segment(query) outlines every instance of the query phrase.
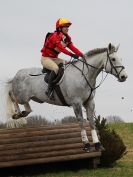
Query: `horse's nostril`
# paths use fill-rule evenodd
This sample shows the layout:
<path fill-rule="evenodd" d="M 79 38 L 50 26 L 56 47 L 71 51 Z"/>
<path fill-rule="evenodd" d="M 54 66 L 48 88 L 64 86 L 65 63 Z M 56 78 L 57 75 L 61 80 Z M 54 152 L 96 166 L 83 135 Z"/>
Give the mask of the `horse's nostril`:
<path fill-rule="evenodd" d="M 121 78 L 123 80 L 125 80 L 127 77 L 124 75 L 122 75 Z"/>
<path fill-rule="evenodd" d="M 120 77 L 123 79 L 126 77 L 124 75 Z"/>

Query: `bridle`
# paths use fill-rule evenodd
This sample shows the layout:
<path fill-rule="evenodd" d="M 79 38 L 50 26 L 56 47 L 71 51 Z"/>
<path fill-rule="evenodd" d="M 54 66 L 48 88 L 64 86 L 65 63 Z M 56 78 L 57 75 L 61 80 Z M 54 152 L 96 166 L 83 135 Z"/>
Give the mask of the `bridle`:
<path fill-rule="evenodd" d="M 110 54 L 112 54 L 113 52 L 117 52 L 115 51 L 111 52 L 111 53 L 109 53 L 107 49 L 107 58 L 105 66 L 105 72 L 106 70 L 108 61 L 109 63 L 110 61 L 111 69 L 110 73 L 114 75 L 118 78 L 119 78 L 120 74 L 121 73 L 124 68 L 125 70 L 125 67 L 123 66 L 114 66 L 113 62 L 111 61 Z M 118 73 L 117 68 L 121 68 L 119 72 Z M 115 74 L 113 74 L 113 73 L 113 68 L 115 72 Z"/>

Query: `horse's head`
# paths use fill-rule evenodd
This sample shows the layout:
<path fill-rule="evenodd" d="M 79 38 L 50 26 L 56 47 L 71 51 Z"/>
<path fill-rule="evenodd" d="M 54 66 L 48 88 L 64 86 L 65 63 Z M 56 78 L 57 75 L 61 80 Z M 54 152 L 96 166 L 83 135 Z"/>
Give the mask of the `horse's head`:
<path fill-rule="evenodd" d="M 125 71 L 125 67 L 122 65 L 121 60 L 117 55 L 116 53 L 117 53 L 119 46 L 119 45 L 116 47 L 114 47 L 111 43 L 108 45 L 107 52 L 107 59 L 104 63 L 104 67 L 106 72 L 111 74 L 118 78 L 118 81 L 122 82 L 126 81 L 127 77 L 127 75 Z"/>

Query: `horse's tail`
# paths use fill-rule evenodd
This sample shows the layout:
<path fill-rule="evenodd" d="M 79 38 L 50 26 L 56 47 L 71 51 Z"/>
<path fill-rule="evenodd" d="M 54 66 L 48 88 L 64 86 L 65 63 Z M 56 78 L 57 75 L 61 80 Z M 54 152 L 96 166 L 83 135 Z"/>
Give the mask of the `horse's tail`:
<path fill-rule="evenodd" d="M 0 84 L 0 122 L 1 124 L 5 124 L 8 127 L 13 127 L 11 128 L 18 127 L 21 125 L 26 123 L 24 119 L 13 120 L 12 117 L 15 113 L 15 111 L 13 103 L 9 95 L 9 92 L 12 91 L 12 80 L 7 80 L 9 81 L 1 81 Z"/>

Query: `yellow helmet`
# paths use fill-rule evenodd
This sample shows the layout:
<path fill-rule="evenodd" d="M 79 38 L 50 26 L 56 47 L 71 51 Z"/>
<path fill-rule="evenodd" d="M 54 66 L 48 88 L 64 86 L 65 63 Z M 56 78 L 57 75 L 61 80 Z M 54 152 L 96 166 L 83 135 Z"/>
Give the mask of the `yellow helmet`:
<path fill-rule="evenodd" d="M 69 20 L 64 18 L 61 18 L 57 20 L 56 25 L 56 29 L 60 28 L 58 27 L 70 26 L 72 24 Z"/>

